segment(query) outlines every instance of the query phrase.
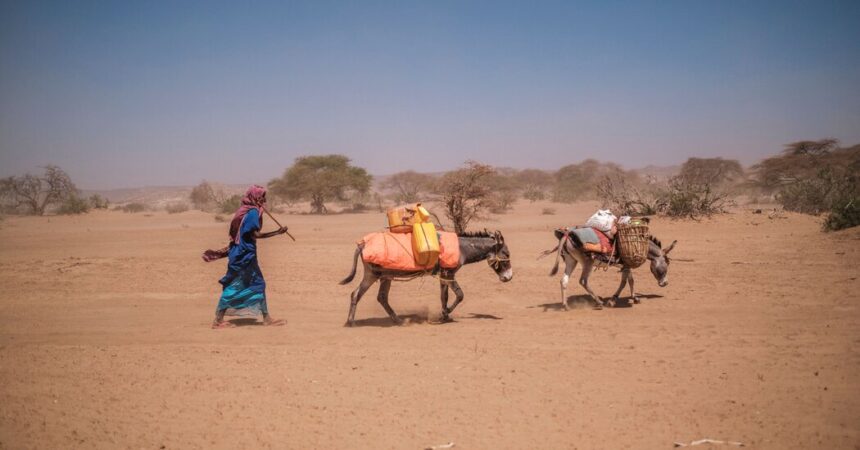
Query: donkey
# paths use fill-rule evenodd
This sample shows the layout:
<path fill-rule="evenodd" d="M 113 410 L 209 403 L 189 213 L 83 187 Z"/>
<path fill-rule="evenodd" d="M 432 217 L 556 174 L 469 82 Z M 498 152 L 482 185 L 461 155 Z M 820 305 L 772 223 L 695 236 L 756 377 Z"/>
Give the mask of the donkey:
<path fill-rule="evenodd" d="M 571 274 L 579 262 L 582 266 L 582 271 L 579 282 L 590 296 L 596 303 L 595 309 L 602 309 L 604 303 L 602 299 L 594 293 L 588 285 L 588 280 L 593 268 L 594 260 L 575 245 L 573 241 L 567 237 L 567 234 L 562 234 L 557 247 L 543 253 L 546 255 L 558 251 L 555 263 L 549 275 L 554 277 L 558 272 L 559 260 L 563 258 L 565 263 L 565 271 L 560 283 L 563 309 L 568 310 L 566 291 Z M 668 248 L 663 249 L 660 241 L 652 236 L 649 236 L 649 248 L 647 257 L 650 262 L 650 270 L 661 288 L 668 285 L 668 269 L 670 261 L 668 255 L 678 242 L 674 240 Z M 634 291 L 634 280 L 631 267 L 622 264 L 621 272 L 622 276 L 621 283 L 612 298 L 605 303 L 609 306 L 614 307 L 620 299 L 619 296 L 627 283 L 629 283 L 631 296 L 635 304 L 641 303 Z"/>
<path fill-rule="evenodd" d="M 486 231 L 480 232 L 459 234 L 460 259 L 456 268 L 448 269 L 442 268 L 439 273 L 442 310 L 442 321 L 450 321 L 450 314 L 463 300 L 464 294 L 455 278 L 457 271 L 464 265 L 486 260 L 502 282 L 509 282 L 513 276 L 509 250 L 500 231 L 490 233 Z M 364 276 L 358 288 L 351 293 L 351 303 L 348 318 L 345 326 L 354 326 L 354 320 L 357 304 L 365 293 L 377 280 L 381 280 L 377 299 L 395 324 L 400 324 L 401 320 L 389 305 L 388 296 L 392 281 L 397 280 L 408 280 L 416 278 L 427 273 L 426 271 L 404 271 L 388 269 L 375 264 L 364 262 Z M 354 254 L 352 272 L 339 283 L 343 285 L 350 283 L 356 275 L 357 262 L 364 248 L 360 243 Z M 452 305 L 448 308 L 448 292 L 450 286 L 457 298 Z"/>

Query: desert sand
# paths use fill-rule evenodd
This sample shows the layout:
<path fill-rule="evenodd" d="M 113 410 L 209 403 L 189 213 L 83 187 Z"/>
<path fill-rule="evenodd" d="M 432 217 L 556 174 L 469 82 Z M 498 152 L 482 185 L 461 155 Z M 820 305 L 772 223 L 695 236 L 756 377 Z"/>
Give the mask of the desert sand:
<path fill-rule="evenodd" d="M 409 323 L 394 327 L 376 300 L 374 287 L 359 305 L 356 328 L 344 328 L 352 285 L 336 284 L 348 273 L 356 239 L 383 226 L 385 217 L 378 213 L 321 216 L 280 215 L 298 241 L 282 237 L 260 242 L 260 261 L 267 280 L 272 316 L 289 320 L 285 327 L 242 326 L 225 330 L 210 330 L 226 260 L 204 264 L 200 252 L 224 245 L 227 225 L 202 212 L 134 214 L 106 211 L 74 217 L 5 217 L 0 225 L 0 448 L 423 448 L 453 442 L 456 448 L 550 448 L 661 449 L 703 438 L 744 442 L 748 448 L 858 448 L 860 444 L 860 280 L 860 229 L 822 234 L 817 218 L 787 213 L 773 219 L 745 208 L 701 222 L 654 219 L 651 231 L 666 244 L 677 238 L 667 287 L 659 288 L 645 265 L 635 271 L 641 305 L 592 310 L 577 283 L 571 283 L 573 311 L 561 311 L 558 278 L 547 277 L 553 258 L 535 260 L 538 253 L 553 246 L 552 228 L 584 222 L 597 204 L 564 205 L 520 202 L 512 212 L 472 225 L 502 230 L 513 254 L 514 280 L 502 284 L 484 262 L 465 267 L 458 276 L 467 297 L 448 324 L 436 324 L 440 307 L 438 282 L 430 277 L 393 285 L 390 303 Z M 610 296 L 620 276 L 612 269 L 591 276 L 598 295 Z M 548 206 L 556 209 L 556 215 L 540 214 Z M 724 444 L 693 448 L 733 448 Z"/>

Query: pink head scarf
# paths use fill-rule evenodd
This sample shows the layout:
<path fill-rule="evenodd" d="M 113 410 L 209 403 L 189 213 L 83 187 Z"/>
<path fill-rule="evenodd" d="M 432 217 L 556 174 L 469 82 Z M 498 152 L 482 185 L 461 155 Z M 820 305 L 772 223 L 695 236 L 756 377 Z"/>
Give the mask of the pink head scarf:
<path fill-rule="evenodd" d="M 237 244 L 240 242 L 240 237 L 239 232 L 245 216 L 250 209 L 256 209 L 261 213 L 260 209 L 266 204 L 266 188 L 258 185 L 253 185 L 249 187 L 241 201 L 241 205 L 232 219 L 229 232 L 231 241 Z M 262 226 L 262 214 L 260 214 L 260 225 Z"/>

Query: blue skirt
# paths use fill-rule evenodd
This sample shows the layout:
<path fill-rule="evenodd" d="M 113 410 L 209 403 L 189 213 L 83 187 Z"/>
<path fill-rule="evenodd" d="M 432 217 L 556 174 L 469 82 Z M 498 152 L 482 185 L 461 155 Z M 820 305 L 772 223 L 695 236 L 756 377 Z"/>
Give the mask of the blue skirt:
<path fill-rule="evenodd" d="M 233 280 L 224 286 L 220 300 L 217 307 L 217 311 L 225 310 L 225 316 L 258 316 L 262 314 L 268 314 L 265 292 L 265 284 L 262 278 L 259 274 L 254 274 L 250 277 L 236 276 Z"/>

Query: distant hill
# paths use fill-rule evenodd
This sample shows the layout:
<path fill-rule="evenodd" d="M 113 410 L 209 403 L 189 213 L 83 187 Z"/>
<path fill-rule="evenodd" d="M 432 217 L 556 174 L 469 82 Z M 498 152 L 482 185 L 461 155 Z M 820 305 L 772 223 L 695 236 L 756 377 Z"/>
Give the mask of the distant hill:
<path fill-rule="evenodd" d="M 173 202 L 189 202 L 189 197 L 193 186 L 146 186 L 148 187 L 115 189 L 103 190 L 82 190 L 82 194 L 86 197 L 96 194 L 108 199 L 113 204 L 142 203 L 154 208 L 159 208 Z M 229 196 L 243 193 L 248 185 L 226 184 L 212 183 L 214 187 L 222 189 Z"/>

